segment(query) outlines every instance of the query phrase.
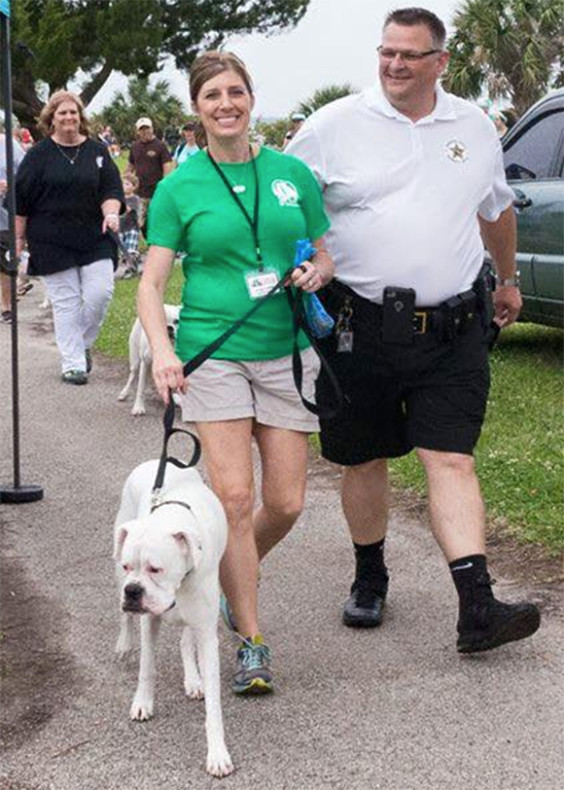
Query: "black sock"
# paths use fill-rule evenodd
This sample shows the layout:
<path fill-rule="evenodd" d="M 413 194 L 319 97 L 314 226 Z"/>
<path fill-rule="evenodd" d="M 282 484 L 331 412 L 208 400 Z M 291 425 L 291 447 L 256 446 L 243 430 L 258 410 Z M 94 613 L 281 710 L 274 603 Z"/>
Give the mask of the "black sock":
<path fill-rule="evenodd" d="M 387 591 L 388 578 L 388 574 L 384 559 L 384 551 L 385 537 L 379 541 L 371 544 L 364 545 L 353 543 L 355 553 L 356 567 L 355 582 L 362 578 L 369 579 L 375 583 L 380 589 L 381 594 L 385 596 Z"/>
<path fill-rule="evenodd" d="M 493 598 L 490 579 L 487 569 L 486 555 L 476 554 L 459 558 L 449 564 L 453 580 L 459 596 L 460 608 L 461 615 L 468 612 L 476 603 L 483 603 Z"/>

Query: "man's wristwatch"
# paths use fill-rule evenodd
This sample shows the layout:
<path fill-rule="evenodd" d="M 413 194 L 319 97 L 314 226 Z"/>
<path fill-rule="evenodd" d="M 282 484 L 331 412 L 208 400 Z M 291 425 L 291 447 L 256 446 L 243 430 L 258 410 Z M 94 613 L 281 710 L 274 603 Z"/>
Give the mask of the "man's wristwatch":
<path fill-rule="evenodd" d="M 496 281 L 499 286 L 513 286 L 520 287 L 521 283 L 520 275 L 520 271 L 516 271 L 512 277 L 505 278 L 501 278 L 496 275 Z"/>

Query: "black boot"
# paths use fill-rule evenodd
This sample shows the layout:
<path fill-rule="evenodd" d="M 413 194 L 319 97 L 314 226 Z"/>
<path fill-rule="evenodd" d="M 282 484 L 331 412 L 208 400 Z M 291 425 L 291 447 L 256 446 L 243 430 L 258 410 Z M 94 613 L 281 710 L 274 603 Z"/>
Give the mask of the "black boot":
<path fill-rule="evenodd" d="M 474 555 L 449 563 L 460 598 L 457 648 L 460 653 L 480 652 L 492 649 L 512 641 L 516 641 L 532 635 L 540 625 L 540 612 L 534 604 L 523 602 L 512 604 L 504 603 L 495 599 L 491 587 L 492 583 L 486 568 L 485 559 L 482 555 Z"/>
<path fill-rule="evenodd" d="M 355 545 L 356 563 L 356 571 L 355 580 L 351 588 L 351 594 L 345 604 L 343 615 L 343 623 L 350 627 L 366 628 L 379 626 L 382 621 L 384 608 L 388 585 L 388 574 L 383 558 L 384 539 L 377 543 L 366 546 Z"/>

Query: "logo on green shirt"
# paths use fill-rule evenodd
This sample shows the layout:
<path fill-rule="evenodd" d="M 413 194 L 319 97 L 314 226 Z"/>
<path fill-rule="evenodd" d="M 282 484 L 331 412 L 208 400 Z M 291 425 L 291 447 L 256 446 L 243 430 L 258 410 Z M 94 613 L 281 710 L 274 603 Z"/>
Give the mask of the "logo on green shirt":
<path fill-rule="evenodd" d="M 278 180 L 273 181 L 271 187 L 274 194 L 279 202 L 280 206 L 289 206 L 298 207 L 299 194 L 295 185 L 290 181 L 276 179 Z"/>

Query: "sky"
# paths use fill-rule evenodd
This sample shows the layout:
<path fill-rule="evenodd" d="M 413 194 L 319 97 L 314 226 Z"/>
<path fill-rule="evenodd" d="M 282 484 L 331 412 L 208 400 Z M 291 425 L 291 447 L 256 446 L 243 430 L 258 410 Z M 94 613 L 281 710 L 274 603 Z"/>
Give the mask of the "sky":
<path fill-rule="evenodd" d="M 285 117 L 294 110 L 301 101 L 311 96 L 314 91 L 327 85 L 349 83 L 359 90 L 374 82 L 376 71 L 376 52 L 384 19 L 388 12 L 396 8 L 411 5 L 407 2 L 384 0 L 311 0 L 309 8 L 301 22 L 293 30 L 273 36 L 253 35 L 229 38 L 225 46 L 243 59 L 252 76 L 256 92 L 255 117 L 272 118 Z M 164 69 L 152 77 L 152 81 L 165 78 L 169 83 L 171 91 L 188 105 L 187 76 L 175 69 L 173 63 L 167 63 Z M 99 112 L 111 99 L 115 91 L 126 89 L 127 81 L 123 75 L 115 72 L 88 107 L 89 112 Z M 449 29 L 454 11 L 461 6 L 463 0 L 428 0 L 425 7 L 437 14 Z"/>

